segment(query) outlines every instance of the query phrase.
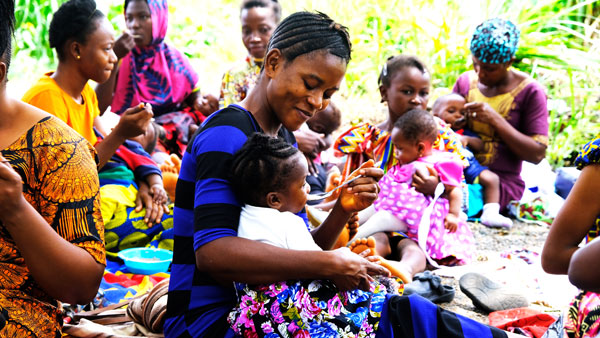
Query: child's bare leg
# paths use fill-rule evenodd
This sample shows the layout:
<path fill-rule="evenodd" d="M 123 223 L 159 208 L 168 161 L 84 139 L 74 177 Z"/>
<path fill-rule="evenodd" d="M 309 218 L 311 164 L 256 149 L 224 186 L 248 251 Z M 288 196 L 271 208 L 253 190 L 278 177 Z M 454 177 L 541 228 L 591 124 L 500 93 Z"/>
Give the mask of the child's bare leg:
<path fill-rule="evenodd" d="M 503 227 L 508 228 L 512 226 L 513 224 L 512 220 L 504 216 L 499 213 L 500 209 L 499 201 L 500 197 L 499 178 L 496 174 L 489 170 L 483 170 L 479 176 L 479 181 L 484 189 L 484 203 L 481 219 L 482 224 L 492 227 Z"/>
<path fill-rule="evenodd" d="M 407 231 L 407 227 L 406 223 L 399 219 L 389 212 L 385 210 L 379 210 L 372 215 L 366 222 L 359 227 L 356 236 L 358 238 L 365 238 L 374 234 L 382 232 L 386 232 L 399 231 L 403 232 Z"/>

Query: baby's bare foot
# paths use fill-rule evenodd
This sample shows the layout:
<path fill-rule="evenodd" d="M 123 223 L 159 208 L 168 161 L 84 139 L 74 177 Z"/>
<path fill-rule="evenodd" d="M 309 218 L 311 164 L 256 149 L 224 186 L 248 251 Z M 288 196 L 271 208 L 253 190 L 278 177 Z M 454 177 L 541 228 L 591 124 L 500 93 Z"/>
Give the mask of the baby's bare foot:
<path fill-rule="evenodd" d="M 350 242 L 349 249 L 353 252 L 359 254 L 363 252 L 368 250 L 368 254 L 365 255 L 368 256 L 372 256 L 376 255 L 375 247 L 376 243 L 374 237 L 369 236 L 371 237 L 365 238 L 361 238 L 354 240 L 351 244 Z"/>

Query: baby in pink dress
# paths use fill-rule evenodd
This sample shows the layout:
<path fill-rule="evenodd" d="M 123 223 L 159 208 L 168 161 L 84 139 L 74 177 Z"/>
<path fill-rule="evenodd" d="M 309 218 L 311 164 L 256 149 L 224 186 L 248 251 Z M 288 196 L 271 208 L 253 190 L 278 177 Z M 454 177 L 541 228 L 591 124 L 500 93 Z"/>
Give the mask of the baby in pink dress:
<path fill-rule="evenodd" d="M 437 262 L 443 264 L 464 264 L 471 261 L 475 247 L 473 236 L 465 220 L 461 215 L 461 204 L 462 198 L 461 185 L 463 166 L 461 161 L 456 155 L 431 149 L 437 137 L 437 125 L 432 115 L 421 109 L 413 109 L 400 117 L 396 122 L 392 131 L 392 141 L 396 149 L 396 154 L 399 164 L 391 168 L 379 182 L 381 190 L 374 204 L 376 213 L 389 213 L 399 220 L 393 225 L 394 229 L 389 229 L 391 222 L 380 222 L 376 225 L 368 221 L 359 228 L 358 238 L 382 231 L 403 231 L 411 239 L 418 241 L 419 225 L 427 207 L 434 199 L 417 191 L 411 185 L 411 178 L 416 170 L 428 172 L 427 166 L 436 170 L 445 189 L 441 197 L 436 200 L 431 212 L 429 221 L 430 225 L 425 246 L 428 255 Z"/>

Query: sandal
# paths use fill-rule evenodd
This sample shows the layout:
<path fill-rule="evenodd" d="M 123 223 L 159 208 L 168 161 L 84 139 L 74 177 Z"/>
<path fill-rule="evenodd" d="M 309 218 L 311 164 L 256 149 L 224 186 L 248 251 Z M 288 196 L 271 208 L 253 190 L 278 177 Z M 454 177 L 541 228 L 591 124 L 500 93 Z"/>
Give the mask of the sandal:
<path fill-rule="evenodd" d="M 467 295 L 472 301 L 475 306 L 487 312 L 491 312 L 510 309 L 514 308 L 527 307 L 529 304 L 526 298 L 522 295 L 513 293 L 500 285 L 480 274 L 471 272 L 464 275 L 460 278 L 459 283 L 461 291 Z"/>
<path fill-rule="evenodd" d="M 425 272 L 414 275 L 412 283 L 407 284 L 404 288 L 404 295 L 417 294 L 429 300 L 434 303 L 450 302 L 454 299 L 455 291 L 453 287 L 449 285 L 445 285 L 441 284 L 441 278 L 430 271 L 423 271 Z"/>

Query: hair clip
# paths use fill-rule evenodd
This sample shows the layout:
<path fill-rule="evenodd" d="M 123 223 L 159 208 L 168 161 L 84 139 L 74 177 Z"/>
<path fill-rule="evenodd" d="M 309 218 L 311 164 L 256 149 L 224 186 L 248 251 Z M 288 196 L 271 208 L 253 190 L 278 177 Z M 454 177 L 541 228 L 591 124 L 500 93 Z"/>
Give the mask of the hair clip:
<path fill-rule="evenodd" d="M 382 76 L 385 77 L 387 76 L 387 62 L 383 65 L 382 72 Z"/>

